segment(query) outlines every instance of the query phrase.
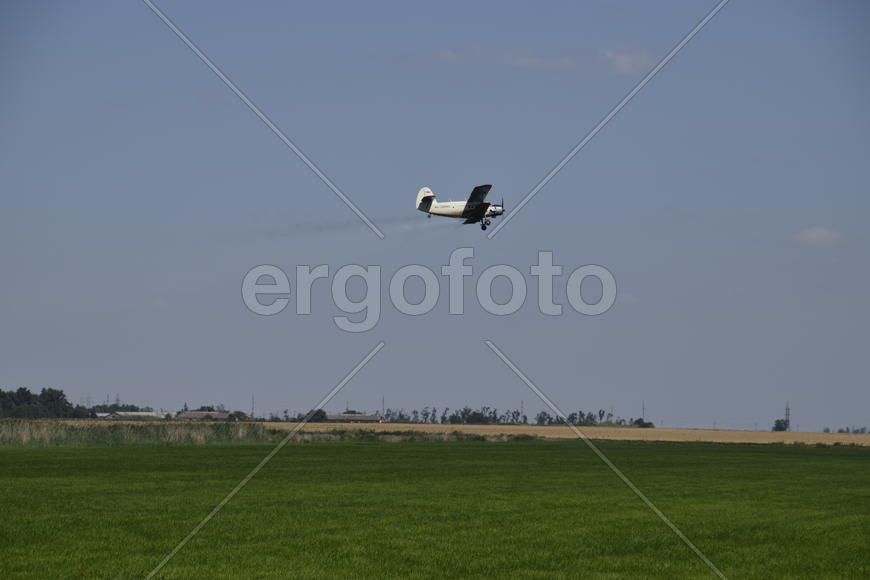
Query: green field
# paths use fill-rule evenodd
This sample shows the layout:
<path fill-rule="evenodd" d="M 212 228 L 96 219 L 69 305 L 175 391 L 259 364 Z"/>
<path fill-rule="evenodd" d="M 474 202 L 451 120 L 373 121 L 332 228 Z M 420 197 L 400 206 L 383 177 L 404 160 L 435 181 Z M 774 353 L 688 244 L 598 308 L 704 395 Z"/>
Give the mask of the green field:
<path fill-rule="evenodd" d="M 289 444 L 161 571 L 159 578 L 253 577 L 266 578 L 378 578 L 503 577 L 536 578 L 713 577 L 708 568 L 580 441 L 517 441 L 498 443 L 476 441 L 406 442 L 327 441 Z M 0 578 L 132 578 L 145 576 L 273 447 L 263 444 L 96 447 L 0 447 Z M 600 447 L 729 578 L 870 578 L 870 448 L 601 442 Z"/>

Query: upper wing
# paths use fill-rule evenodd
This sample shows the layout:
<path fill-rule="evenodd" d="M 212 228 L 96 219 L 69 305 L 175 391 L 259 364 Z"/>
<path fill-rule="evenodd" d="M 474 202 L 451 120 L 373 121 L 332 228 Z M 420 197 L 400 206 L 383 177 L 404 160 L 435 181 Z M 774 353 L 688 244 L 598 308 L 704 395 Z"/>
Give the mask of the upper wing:
<path fill-rule="evenodd" d="M 474 188 L 467 201 L 462 216 L 468 219 L 465 223 L 474 223 L 483 219 L 490 204 L 484 201 L 493 185 L 480 185 Z"/>
<path fill-rule="evenodd" d="M 467 201 L 467 206 L 475 205 L 484 201 L 489 192 L 493 185 L 488 184 L 486 185 L 480 185 L 474 188 L 469 197 Z"/>

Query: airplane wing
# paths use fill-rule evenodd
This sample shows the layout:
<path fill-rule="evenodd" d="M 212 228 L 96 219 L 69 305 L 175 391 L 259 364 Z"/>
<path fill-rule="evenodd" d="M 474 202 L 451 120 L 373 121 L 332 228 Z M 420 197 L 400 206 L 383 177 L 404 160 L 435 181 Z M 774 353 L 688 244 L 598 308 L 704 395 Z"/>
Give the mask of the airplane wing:
<path fill-rule="evenodd" d="M 492 186 L 488 184 L 475 187 L 471 193 L 466 203 L 465 209 L 462 215 L 467 220 L 463 223 L 476 223 L 484 218 L 487 210 L 491 204 L 484 201 Z"/>
<path fill-rule="evenodd" d="M 474 223 L 481 220 L 485 217 L 487 210 L 491 204 L 488 202 L 481 202 L 474 205 L 468 204 L 461 215 L 467 219 L 464 223 Z"/>
<path fill-rule="evenodd" d="M 486 185 L 480 185 L 474 188 L 469 197 L 467 201 L 467 206 L 470 206 L 478 204 L 484 201 L 492 187 L 492 185 L 488 184 Z"/>

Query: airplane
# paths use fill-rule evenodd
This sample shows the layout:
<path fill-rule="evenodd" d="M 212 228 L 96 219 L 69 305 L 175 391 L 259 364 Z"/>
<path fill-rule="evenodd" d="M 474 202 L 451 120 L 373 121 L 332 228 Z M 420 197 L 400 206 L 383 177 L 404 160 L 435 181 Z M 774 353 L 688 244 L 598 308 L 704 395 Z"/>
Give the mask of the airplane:
<path fill-rule="evenodd" d="M 484 201 L 493 185 L 487 184 L 475 187 L 469 196 L 467 201 L 452 201 L 438 202 L 431 188 L 425 187 L 419 190 L 416 200 L 416 208 L 421 211 L 427 213 L 429 218 L 433 215 L 455 218 L 465 218 L 464 224 L 480 223 L 483 231 L 491 224 L 491 219 L 504 214 L 504 201 L 500 205 Z"/>

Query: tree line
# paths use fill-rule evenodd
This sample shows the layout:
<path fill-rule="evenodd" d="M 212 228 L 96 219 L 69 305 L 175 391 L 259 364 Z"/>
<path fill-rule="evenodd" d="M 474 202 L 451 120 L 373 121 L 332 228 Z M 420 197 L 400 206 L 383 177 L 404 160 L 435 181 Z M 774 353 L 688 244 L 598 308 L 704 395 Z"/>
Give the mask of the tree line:
<path fill-rule="evenodd" d="M 154 410 L 150 407 L 117 402 L 88 406 L 71 404 L 63 390 L 45 387 L 37 394 L 23 387 L 15 390 L 0 390 L 0 418 L 96 418 L 98 413 L 127 412 L 149 412 Z M 384 422 L 395 423 L 468 425 L 473 424 L 489 424 L 512 425 L 530 424 L 529 417 L 520 409 L 499 410 L 485 405 L 477 409 L 466 406 L 458 409 L 427 407 L 420 409 L 386 408 L 382 416 Z M 628 425 L 644 427 L 654 427 L 653 423 L 639 418 L 624 419 L 604 410 L 589 412 L 578 410 L 567 414 L 568 422 L 582 426 L 603 425 Z M 561 419 L 542 410 L 533 417 L 533 423 L 539 425 L 554 425 L 562 423 Z M 292 416 L 285 410 L 281 416 L 271 414 L 269 421 L 302 421 L 309 413 Z M 317 409 L 311 413 L 310 422 L 325 422 L 328 416 L 324 410 Z M 227 411 L 223 405 L 201 406 L 195 410 L 208 412 Z M 237 421 L 249 419 L 243 412 L 238 411 L 231 413 Z M 191 410 L 185 402 L 181 412 Z M 345 413 L 354 414 L 358 411 L 349 410 Z"/>
<path fill-rule="evenodd" d="M 151 407 L 143 407 L 119 402 L 93 405 L 88 407 L 83 405 L 74 405 L 68 400 L 64 390 L 49 388 L 43 388 L 39 393 L 35 393 L 26 388 L 22 387 L 14 390 L 6 390 L 0 389 L 0 418 L 94 418 L 98 413 L 153 411 Z"/>
<path fill-rule="evenodd" d="M 870 431 L 866 426 L 862 427 L 852 426 L 853 427 L 837 428 L 836 431 L 837 433 L 842 434 L 850 434 L 848 433 L 857 434 L 866 434 Z M 828 427 L 824 427 L 823 432 L 828 433 L 832 430 Z"/>
<path fill-rule="evenodd" d="M 520 409 L 509 409 L 500 411 L 496 408 L 485 406 L 475 409 L 467 406 L 452 410 L 448 407 L 441 409 L 426 406 L 419 410 L 415 409 L 408 411 L 404 409 L 385 408 L 382 415 L 384 422 L 391 423 L 435 424 L 467 425 L 472 424 L 516 425 L 530 424 L 529 417 Z M 610 412 L 600 409 L 596 412 L 574 411 L 566 415 L 569 423 L 582 426 L 604 426 L 627 425 L 650 428 L 654 427 L 653 423 L 640 418 L 628 418 L 616 417 Z M 308 422 L 322 422 L 327 420 L 327 414 L 322 408 L 307 413 L 290 416 L 285 410 L 284 421 L 301 421 L 308 417 Z M 534 416 L 533 423 L 539 425 L 555 425 L 562 424 L 562 419 L 542 410 Z M 345 414 L 359 414 L 354 410 L 347 410 Z M 273 420 L 280 420 L 278 416 L 273 415 Z"/>
<path fill-rule="evenodd" d="M 44 388 L 37 394 L 32 392 L 28 389 L 23 387 L 16 390 L 5 391 L 0 388 L 0 417 L 7 418 L 87 418 L 93 416 L 93 411 L 81 405 L 74 406 L 67 400 L 66 395 L 62 390 L 50 388 Z"/>
<path fill-rule="evenodd" d="M 98 413 L 127 412 L 151 412 L 154 408 L 119 402 L 91 405 L 72 405 L 62 389 L 44 388 L 38 393 L 22 387 L 17 389 L 4 390 L 0 387 L 0 418 L 95 418 Z M 386 408 L 381 416 L 386 423 L 445 424 L 459 425 L 480 424 L 521 425 L 525 424 L 548 425 L 563 424 L 560 418 L 546 411 L 540 411 L 530 419 L 522 409 L 499 410 L 485 405 L 477 409 L 466 406 L 458 409 L 427 407 L 420 409 Z M 631 426 L 653 428 L 654 424 L 641 417 L 624 419 L 602 409 L 595 412 L 579 410 L 567 413 L 568 423 L 580 426 Z M 301 421 L 307 417 L 308 413 L 292 416 L 286 409 L 280 416 L 272 413 L 268 421 Z M 211 412 L 229 412 L 223 405 L 205 405 L 192 410 Z M 309 419 L 310 423 L 326 421 L 327 415 L 323 409 L 317 409 Z M 836 428 L 837 433 L 866 433 L 870 430 L 866 427 Z M 772 430 L 781 431 L 788 430 L 789 426 L 785 419 L 776 419 Z M 248 417 L 244 412 L 234 411 L 229 413 L 234 420 L 259 420 Z M 190 410 L 186 402 L 180 411 Z M 825 427 L 823 432 L 831 432 L 831 428 Z M 349 410 L 345 412 L 352 414 L 359 411 Z"/>

